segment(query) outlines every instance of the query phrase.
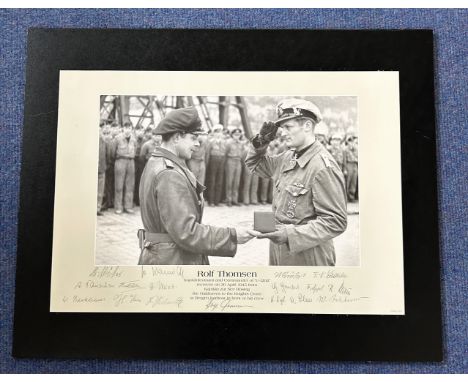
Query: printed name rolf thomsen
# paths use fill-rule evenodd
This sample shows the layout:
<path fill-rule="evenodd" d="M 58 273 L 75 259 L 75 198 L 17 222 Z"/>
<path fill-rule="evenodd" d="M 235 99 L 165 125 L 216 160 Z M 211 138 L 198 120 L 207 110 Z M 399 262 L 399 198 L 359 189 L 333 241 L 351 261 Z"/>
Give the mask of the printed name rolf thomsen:
<path fill-rule="evenodd" d="M 251 277 L 253 278 L 258 277 L 256 272 L 230 272 L 222 270 L 220 270 L 214 271 L 216 270 L 200 271 L 200 269 L 197 273 L 198 278 L 199 277 L 233 277 L 233 278 L 237 277 L 241 278 L 242 277 Z"/>

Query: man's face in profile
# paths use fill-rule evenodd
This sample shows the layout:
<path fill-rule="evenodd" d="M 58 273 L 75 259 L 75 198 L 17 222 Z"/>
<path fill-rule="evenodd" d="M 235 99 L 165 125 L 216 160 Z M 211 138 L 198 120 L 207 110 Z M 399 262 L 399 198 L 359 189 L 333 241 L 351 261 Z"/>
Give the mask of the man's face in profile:
<path fill-rule="evenodd" d="M 191 158 L 193 152 L 198 150 L 200 143 L 198 139 L 198 135 L 194 134 L 186 133 L 188 134 L 180 134 L 177 142 L 176 143 L 176 147 L 178 155 L 182 160 L 187 160 Z"/>
<path fill-rule="evenodd" d="M 296 119 L 292 119 L 281 123 L 281 136 L 288 148 L 297 148 L 301 147 L 304 143 L 306 138 L 306 133 L 304 130 L 304 124 Z"/>

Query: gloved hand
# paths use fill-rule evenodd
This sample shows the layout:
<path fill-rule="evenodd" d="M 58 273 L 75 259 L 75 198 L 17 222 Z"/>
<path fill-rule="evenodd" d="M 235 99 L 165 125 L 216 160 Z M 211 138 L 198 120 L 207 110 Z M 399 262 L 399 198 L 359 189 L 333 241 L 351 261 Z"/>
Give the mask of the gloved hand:
<path fill-rule="evenodd" d="M 276 134 L 278 129 L 278 126 L 273 122 L 264 122 L 260 130 L 259 135 L 261 138 L 263 142 L 268 143 L 272 141 L 276 138 Z"/>
<path fill-rule="evenodd" d="M 264 122 L 262 126 L 258 135 L 252 141 L 255 147 L 259 147 L 267 144 L 274 140 L 276 138 L 276 134 L 278 129 L 278 126 L 273 122 Z"/>

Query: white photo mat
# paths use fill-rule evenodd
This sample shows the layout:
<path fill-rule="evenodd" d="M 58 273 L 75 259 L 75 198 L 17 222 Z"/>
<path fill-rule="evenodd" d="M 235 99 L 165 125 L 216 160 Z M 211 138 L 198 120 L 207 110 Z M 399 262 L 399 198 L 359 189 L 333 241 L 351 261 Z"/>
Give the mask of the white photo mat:
<path fill-rule="evenodd" d="M 50 311 L 55 312 L 193 312 L 351 314 L 404 315 L 403 258 L 399 103 L 399 72 L 153 72 L 131 71 L 61 71 L 60 77 L 52 267 Z M 356 96 L 358 100 L 359 161 L 360 267 L 297 267 L 163 266 L 94 266 L 96 219 L 99 105 L 100 96 L 108 94 L 147 95 L 209 95 Z"/>

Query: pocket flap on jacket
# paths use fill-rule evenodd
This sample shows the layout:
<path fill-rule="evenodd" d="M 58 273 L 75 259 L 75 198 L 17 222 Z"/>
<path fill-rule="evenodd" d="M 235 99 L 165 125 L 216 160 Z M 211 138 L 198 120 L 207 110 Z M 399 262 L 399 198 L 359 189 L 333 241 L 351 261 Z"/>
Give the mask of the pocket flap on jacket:
<path fill-rule="evenodd" d="M 298 196 L 306 194 L 309 190 L 309 189 L 293 185 L 289 185 L 284 189 L 293 196 L 297 197 Z"/>

